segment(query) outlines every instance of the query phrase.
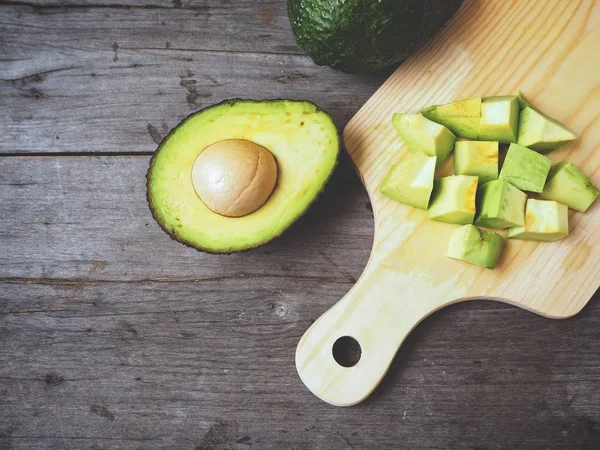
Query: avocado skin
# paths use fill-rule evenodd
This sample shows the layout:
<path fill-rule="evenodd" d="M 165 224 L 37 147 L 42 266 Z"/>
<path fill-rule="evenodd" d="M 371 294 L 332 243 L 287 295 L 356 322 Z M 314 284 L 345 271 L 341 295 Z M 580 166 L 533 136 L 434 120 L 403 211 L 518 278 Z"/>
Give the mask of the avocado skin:
<path fill-rule="evenodd" d="M 345 72 L 356 73 L 376 72 L 401 62 L 428 42 L 458 10 L 464 0 L 288 0 L 287 7 L 289 20 L 298 45 L 304 49 L 317 65 L 326 65 Z"/>
<path fill-rule="evenodd" d="M 339 156 L 341 148 L 341 136 L 338 129 L 338 140 L 339 144 L 335 164 L 323 185 L 323 189 L 307 204 L 303 212 L 294 218 L 290 223 L 287 228 L 280 233 L 271 237 L 266 241 L 243 249 L 230 251 L 216 251 L 213 249 L 199 246 L 179 237 L 166 227 L 157 217 L 151 196 L 149 186 L 151 182 L 152 172 L 156 158 L 170 136 L 176 132 L 181 127 L 191 118 L 201 112 L 226 104 L 232 106 L 239 102 L 256 102 L 265 103 L 276 102 L 289 99 L 277 98 L 273 99 L 259 100 L 236 98 L 224 100 L 220 102 L 198 110 L 191 113 L 173 128 L 169 132 L 163 139 L 151 158 L 148 170 L 146 174 L 146 200 L 154 220 L 159 226 L 171 239 L 201 252 L 212 254 L 231 255 L 235 253 L 244 252 L 256 248 L 274 240 L 279 237 L 297 221 L 315 202 L 330 180 L 339 162 Z M 316 110 L 330 117 L 333 122 L 333 117 L 327 112 L 314 103 L 307 100 L 302 100 L 303 102 L 308 103 L 314 106 Z"/>

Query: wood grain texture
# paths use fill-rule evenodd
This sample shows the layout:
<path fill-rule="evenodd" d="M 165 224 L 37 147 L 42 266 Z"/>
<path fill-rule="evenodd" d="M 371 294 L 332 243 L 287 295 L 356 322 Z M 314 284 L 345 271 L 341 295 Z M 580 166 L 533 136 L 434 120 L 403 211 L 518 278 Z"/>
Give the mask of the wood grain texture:
<path fill-rule="evenodd" d="M 233 279 L 243 284 L 246 279 L 280 279 L 283 284 L 288 276 L 299 273 L 318 281 L 341 281 L 348 288 L 360 274 L 368 258 L 368 243 L 372 240 L 373 228 L 371 212 L 367 210 L 368 197 L 347 163 L 334 175 L 331 188 L 326 190 L 317 202 L 317 206 L 294 225 L 294 231 L 252 252 L 215 257 L 184 246 L 170 239 L 153 220 L 146 201 L 146 174 L 150 158 L 146 156 L 110 157 L 6 157 L 0 158 L 0 211 L 0 279 L 47 280 L 156 282 Z M 330 248 L 345 248 L 346 254 L 344 261 L 332 263 L 328 252 Z"/>
<path fill-rule="evenodd" d="M 495 270 L 489 270 L 445 257 L 449 234 L 456 226 L 429 220 L 426 212 L 403 205 L 382 196 L 378 188 L 388 169 L 409 152 L 390 125 L 392 113 L 416 111 L 426 106 L 474 96 L 514 93 L 520 90 L 546 113 L 564 123 L 578 135 L 579 141 L 549 155 L 555 161 L 567 159 L 580 166 L 596 185 L 600 183 L 600 61 L 597 57 L 597 44 L 600 40 L 600 2 L 586 1 L 557 2 L 483 1 L 467 1 L 457 16 L 425 49 L 410 59 L 395 72 L 347 125 L 344 134 L 345 145 L 363 180 L 374 206 L 376 228 L 372 254 L 363 274 L 351 291 L 312 326 L 303 337 L 297 348 L 296 363 L 301 378 L 313 393 L 334 405 L 353 405 L 365 399 L 381 380 L 399 347 L 411 330 L 429 314 L 451 303 L 481 297 L 501 300 L 552 318 L 570 317 L 580 311 L 600 285 L 600 240 L 597 235 L 600 224 L 600 204 L 596 203 L 584 214 L 570 213 L 570 237 L 552 244 L 510 240 Z M 342 367 L 332 357 L 332 348 L 337 339 L 346 335 L 354 337 L 363 349 L 360 361 L 352 367 Z M 438 172 L 443 173 L 452 168 L 447 165 Z"/>
<path fill-rule="evenodd" d="M 0 283 L 0 323 L 0 448 L 104 449 L 163 448 L 216 449 L 255 447 L 261 449 L 442 448 L 591 449 L 600 442 L 598 374 L 600 370 L 598 352 L 589 343 L 600 339 L 597 320 L 600 308 L 597 300 L 574 320 L 549 321 L 514 308 L 487 301 L 447 308 L 426 321 L 412 334 L 375 397 L 355 408 L 332 408 L 309 393 L 298 379 L 293 363 L 293 348 L 316 311 L 326 309 L 342 290 L 338 283 L 290 278 L 284 284 L 255 279 L 242 283 L 235 279 L 180 283 L 68 282 Z"/>
<path fill-rule="evenodd" d="M 196 11 L 176 8 L 131 8 L 108 7 L 84 8 L 46 7 L 40 9 L 18 5 L 1 5 L 0 48 L 0 121 L 3 125 L 0 154 L 60 153 L 117 153 L 152 152 L 171 128 L 192 112 L 228 98 L 292 98 L 311 100 L 330 113 L 341 128 L 376 89 L 385 77 L 360 78 L 317 66 L 296 47 L 281 2 L 237 2 L 227 7 L 212 1 Z M 355 92 L 347 88 L 359 81 L 362 88 Z M 291 47 L 293 51 L 286 53 L 284 47 Z M 257 37 L 269 32 L 269 38 Z"/>
<path fill-rule="evenodd" d="M 150 48 L 163 49 L 167 48 L 175 52 L 183 49 L 200 51 L 270 53 L 303 55 L 303 51 L 297 46 L 288 23 L 285 2 L 274 0 L 264 0 L 259 2 L 210 0 L 169 2 L 160 0 L 94 1 L 79 0 L 67 3 L 40 0 L 36 1 L 3 1 L 1 5 L 3 47 L 1 51 L 4 56 L 33 59 L 42 52 L 49 52 L 68 57 L 72 50 L 103 51 L 112 51 L 114 43 L 118 43 L 118 49 L 146 49 Z"/>
<path fill-rule="evenodd" d="M 178 1 L 143 0 L 50 2 L 43 0 L 22 0 L 0 3 L 0 79 L 27 76 L 21 97 L 12 82 L 0 82 L 0 247 L 0 449 L 308 449 L 596 449 L 600 447 L 600 356 L 594 344 L 600 341 L 598 294 L 578 316 L 564 321 L 550 321 L 510 306 L 482 300 L 448 307 L 425 320 L 407 339 L 376 393 L 356 408 L 332 408 L 305 389 L 294 369 L 294 348 L 306 328 L 350 289 L 367 263 L 373 237 L 373 220 L 368 197 L 345 156 L 329 186 L 311 210 L 281 238 L 255 251 L 229 256 L 207 256 L 170 240 L 151 220 L 145 201 L 144 177 L 149 156 L 116 156 L 121 152 L 152 152 L 168 127 L 194 109 L 229 96 L 273 96 L 309 97 L 331 110 L 342 127 L 380 83 L 377 79 L 348 76 L 312 66 L 307 57 L 270 52 L 268 45 L 291 45 L 282 28 L 283 1 L 181 1 L 182 8 L 211 6 L 214 15 L 201 26 L 189 18 L 199 11 L 179 11 Z M 265 31 L 259 16 L 263 7 L 277 10 L 271 33 L 278 38 L 247 42 L 226 24 L 246 24 L 249 37 Z M 189 50 L 150 50 L 167 33 L 173 43 L 197 46 Z M 215 92 L 212 98 L 197 97 L 198 107 L 187 103 L 195 79 L 199 94 Z M 115 156 L 58 156 L 54 152 L 83 153 L 94 151 L 114 152 Z M 214 87 L 201 74 L 207 71 L 228 85 Z M 124 42 L 134 42 L 147 50 L 121 51 Z M 81 64 L 81 71 L 38 72 Z M 151 27 L 155 16 L 166 22 L 163 28 Z M 217 51 L 201 53 L 213 41 Z M 120 45 L 115 64 L 112 44 Z M 304 80 L 295 72 L 315 74 Z M 23 152 L 46 156 L 13 156 Z"/>
<path fill-rule="evenodd" d="M 256 251 L 229 256 L 208 256 L 171 241 L 151 220 L 145 204 L 143 175 L 148 163 L 148 157 L 64 157 L 0 157 L 0 409 L 0 448 L 104 449 L 139 448 L 246 448 L 249 443 L 260 449 L 398 448 L 400 438 L 404 448 L 593 448 L 600 440 L 599 380 L 600 357 L 591 343 L 600 340 L 597 322 L 600 306 L 597 299 L 580 315 L 568 321 L 548 321 L 515 308 L 488 302 L 476 302 L 445 309 L 420 325 L 400 352 L 382 386 L 370 400 L 353 409 L 332 409 L 304 388 L 293 367 L 294 348 L 305 329 L 351 287 L 367 261 L 373 230 L 367 195 L 344 163 L 314 208 L 282 238 Z"/>

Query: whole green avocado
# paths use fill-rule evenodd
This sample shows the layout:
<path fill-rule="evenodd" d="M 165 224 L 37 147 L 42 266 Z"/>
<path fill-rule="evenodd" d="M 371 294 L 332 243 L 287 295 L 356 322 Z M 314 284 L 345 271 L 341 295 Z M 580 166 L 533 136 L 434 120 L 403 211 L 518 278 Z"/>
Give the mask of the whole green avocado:
<path fill-rule="evenodd" d="M 353 73 L 375 72 L 405 60 L 408 56 L 426 44 L 456 12 L 462 4 L 462 0 L 288 0 L 287 6 L 290 23 L 297 42 L 311 57 L 317 65 L 327 65 L 335 69 Z"/>

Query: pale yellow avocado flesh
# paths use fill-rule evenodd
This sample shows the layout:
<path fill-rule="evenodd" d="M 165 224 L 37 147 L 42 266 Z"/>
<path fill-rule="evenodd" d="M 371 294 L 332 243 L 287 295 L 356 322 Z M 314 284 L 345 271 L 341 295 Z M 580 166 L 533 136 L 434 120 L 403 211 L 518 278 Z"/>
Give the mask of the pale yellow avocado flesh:
<path fill-rule="evenodd" d="M 460 175 L 454 175 L 434 180 L 434 186 L 428 211 L 430 219 L 448 223 L 463 224 L 468 224 L 473 222 L 476 210 L 476 193 L 478 182 L 478 177 L 474 176 Z"/>
<path fill-rule="evenodd" d="M 481 106 L 481 116 L 478 133 L 478 139 L 486 141 L 497 141 L 503 143 L 516 143 L 519 123 L 519 104 L 517 96 L 497 96 L 483 98 Z"/>
<path fill-rule="evenodd" d="M 447 128 L 437 123 L 426 118 L 420 114 L 405 114 L 397 113 L 392 116 L 392 123 L 400 136 L 409 148 L 414 152 L 422 152 L 429 156 L 437 156 L 436 164 L 439 165 L 449 156 L 455 144 L 456 138 L 452 132 Z"/>
<path fill-rule="evenodd" d="M 518 144 L 539 152 L 544 154 L 552 151 L 575 140 L 576 136 L 562 124 L 531 107 L 526 107 L 521 111 L 518 138 Z"/>
<path fill-rule="evenodd" d="M 525 225 L 520 227 L 507 228 L 507 237 L 510 239 L 517 239 L 541 241 L 554 241 L 565 237 L 569 234 L 568 215 L 568 207 L 558 202 L 545 200 L 537 200 L 531 198 L 527 200 L 525 218 Z"/>
<path fill-rule="evenodd" d="M 504 238 L 500 235 L 494 232 L 483 230 L 471 224 L 467 224 L 454 230 L 451 235 L 447 253 L 448 257 L 468 262 L 485 268 L 492 269 L 495 267 L 504 246 Z"/>
<path fill-rule="evenodd" d="M 409 156 L 393 166 L 389 171 L 382 182 L 380 189 L 381 193 L 394 200 L 407 205 L 426 210 L 428 206 L 434 183 L 434 177 L 436 162 L 436 156 L 429 157 L 420 151 Z"/>
<path fill-rule="evenodd" d="M 482 141 L 473 141 L 463 140 L 456 142 L 454 151 L 455 155 L 454 162 L 454 173 L 457 175 L 465 175 L 478 176 L 480 185 L 498 178 L 498 163 L 499 159 L 498 142 Z"/>
<path fill-rule="evenodd" d="M 153 157 L 148 174 L 148 199 L 153 215 L 162 228 L 179 241 L 202 250 L 215 253 L 229 253 L 258 246 L 278 236 L 303 214 L 324 187 L 336 164 L 339 151 L 339 139 L 337 130 L 330 116 L 308 101 L 276 100 L 259 101 L 245 100 L 232 100 L 215 105 L 189 116 L 166 137 Z M 238 139 L 251 141 L 267 149 L 276 158 L 278 169 L 277 183 L 267 202 L 254 212 L 242 217 L 225 217 L 210 210 L 199 198 L 192 183 L 191 170 L 198 155 L 211 144 L 225 139 Z"/>
<path fill-rule="evenodd" d="M 570 162 L 566 161 L 562 161 L 552 168 L 546 184 L 543 191 L 540 195 L 542 199 L 553 200 L 562 203 L 573 209 L 582 212 L 587 210 L 600 194 L 600 189 L 593 185 L 591 181 L 583 172 Z"/>
<path fill-rule="evenodd" d="M 445 126 L 454 134 L 458 136 L 470 139 L 477 139 L 481 117 L 482 97 L 477 97 L 446 104 L 430 106 L 421 110 L 422 115 L 431 120 Z"/>

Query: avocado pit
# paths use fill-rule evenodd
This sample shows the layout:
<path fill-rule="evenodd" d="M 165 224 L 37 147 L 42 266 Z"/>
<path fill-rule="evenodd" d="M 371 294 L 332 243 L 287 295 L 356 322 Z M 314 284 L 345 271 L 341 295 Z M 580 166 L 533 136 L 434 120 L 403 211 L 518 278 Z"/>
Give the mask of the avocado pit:
<path fill-rule="evenodd" d="M 269 150 L 251 141 L 239 139 L 228 139 L 219 141 L 208 146 L 200 153 L 193 165 L 191 174 L 193 186 L 198 196 L 206 206 L 214 212 L 227 217 L 241 217 L 249 214 L 257 210 L 267 201 L 275 186 L 277 179 L 278 169 L 275 159 Z"/>

